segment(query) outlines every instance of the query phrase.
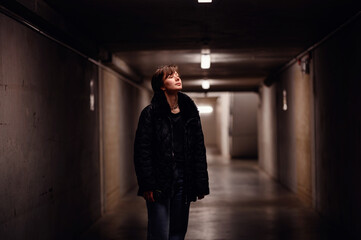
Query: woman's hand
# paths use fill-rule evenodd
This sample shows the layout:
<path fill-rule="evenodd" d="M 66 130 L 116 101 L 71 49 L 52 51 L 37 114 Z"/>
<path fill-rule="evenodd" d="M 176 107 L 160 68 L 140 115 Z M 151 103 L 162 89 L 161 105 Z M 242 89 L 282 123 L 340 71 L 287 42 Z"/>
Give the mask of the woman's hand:
<path fill-rule="evenodd" d="M 143 197 L 144 197 L 146 201 L 151 202 L 155 202 L 153 194 L 153 191 L 146 191 L 148 192 L 144 192 Z"/>

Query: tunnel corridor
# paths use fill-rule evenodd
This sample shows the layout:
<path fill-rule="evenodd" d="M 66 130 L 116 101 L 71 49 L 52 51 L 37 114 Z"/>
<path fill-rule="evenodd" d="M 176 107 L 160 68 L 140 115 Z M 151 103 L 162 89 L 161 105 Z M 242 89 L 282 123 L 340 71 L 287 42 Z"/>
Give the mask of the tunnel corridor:
<path fill-rule="evenodd" d="M 211 194 L 204 199 L 192 204 L 186 240 L 240 240 L 247 239 L 298 240 L 361 239 L 361 93 L 361 0 L 308 0 L 287 2 L 280 0 L 214 0 L 210 3 L 200 3 L 195 0 L 118 1 L 114 0 L 2 0 L 0 7 L 0 240 L 38 240 L 105 239 L 140 240 L 146 238 L 147 218 L 144 200 L 136 196 L 137 182 L 134 166 L 134 140 L 140 113 L 152 100 L 151 77 L 157 67 L 170 64 L 178 65 L 184 92 L 200 107 L 210 112 L 200 114 L 207 148 Z M 207 68 L 202 63 L 202 59 L 209 59 Z"/>

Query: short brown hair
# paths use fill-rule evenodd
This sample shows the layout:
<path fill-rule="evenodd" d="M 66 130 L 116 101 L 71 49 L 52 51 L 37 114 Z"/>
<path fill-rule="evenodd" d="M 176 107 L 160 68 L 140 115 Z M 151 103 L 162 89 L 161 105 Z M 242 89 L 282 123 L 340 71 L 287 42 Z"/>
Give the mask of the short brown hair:
<path fill-rule="evenodd" d="M 168 76 L 173 74 L 178 71 L 178 67 L 175 65 L 164 65 L 166 66 L 159 67 L 155 72 L 152 78 L 151 84 L 154 93 L 161 92 L 161 87 L 163 86 L 164 82 L 163 82 Z"/>

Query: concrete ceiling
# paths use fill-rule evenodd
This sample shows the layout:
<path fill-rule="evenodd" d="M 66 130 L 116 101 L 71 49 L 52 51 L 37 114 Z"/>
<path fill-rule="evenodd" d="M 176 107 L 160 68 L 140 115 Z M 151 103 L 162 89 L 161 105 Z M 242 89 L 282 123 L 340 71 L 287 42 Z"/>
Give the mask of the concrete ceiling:
<path fill-rule="evenodd" d="M 99 44 L 103 48 L 111 52 L 114 58 L 126 63 L 136 74 L 146 81 L 150 80 L 151 76 L 157 67 L 166 64 L 177 64 L 184 83 L 184 91 L 201 91 L 200 83 L 201 79 L 211 79 L 211 91 L 238 90 L 244 91 L 257 89 L 260 82 L 306 49 L 320 40 L 358 13 L 361 5 L 360 1 L 344 0 L 295 0 L 291 1 L 277 0 L 215 0 L 209 4 L 200 4 L 195 0 L 91 0 L 45 0 L 48 4 Z M 202 48 L 210 48 L 212 62 L 210 70 L 201 70 L 200 65 L 200 54 Z"/>

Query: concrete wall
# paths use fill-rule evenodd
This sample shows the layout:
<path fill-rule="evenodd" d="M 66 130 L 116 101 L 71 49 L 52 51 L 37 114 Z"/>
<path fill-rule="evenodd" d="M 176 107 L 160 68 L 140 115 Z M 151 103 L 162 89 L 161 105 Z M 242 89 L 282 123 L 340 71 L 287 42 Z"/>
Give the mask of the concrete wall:
<path fill-rule="evenodd" d="M 230 126 L 231 130 L 231 145 L 230 156 L 235 157 L 247 158 L 249 157 L 253 158 L 257 158 L 258 153 L 257 144 L 257 112 L 259 101 L 257 93 L 231 93 L 231 122 Z"/>
<path fill-rule="evenodd" d="M 276 178 L 285 186 L 297 194 L 306 204 L 311 205 L 314 199 L 314 151 L 313 145 L 314 141 L 314 119 L 313 114 L 314 110 L 313 103 L 313 72 L 312 59 L 309 60 L 310 68 L 308 73 L 303 72 L 299 63 L 293 64 L 277 76 L 277 82 L 269 88 L 265 86 L 261 87 L 262 101 L 259 113 L 261 117 L 259 121 L 260 129 L 260 137 L 265 137 L 260 142 L 260 167 L 272 176 Z M 301 60 L 304 61 L 309 57 L 306 57 Z"/>
<path fill-rule="evenodd" d="M 217 96 L 216 113 L 216 120 L 218 124 L 217 127 L 217 135 L 218 147 L 219 145 L 221 155 L 225 157 L 225 159 L 228 159 L 230 155 L 230 139 L 229 135 L 230 113 L 230 99 L 231 93 L 222 92 L 221 93 L 217 93 L 218 97 Z"/>
<path fill-rule="evenodd" d="M 200 114 L 202 124 L 202 128 L 204 135 L 204 139 L 207 149 L 214 151 L 216 153 L 220 153 L 220 147 L 218 144 L 218 139 L 217 135 L 219 127 L 219 124 L 216 117 L 217 103 L 217 97 L 197 97 L 199 98 L 194 98 L 194 100 L 197 106 L 210 106 L 213 108 L 213 112 L 211 113 Z"/>
<path fill-rule="evenodd" d="M 280 74 L 279 79 L 276 86 L 277 90 L 277 125 L 278 147 L 279 175 L 281 183 L 297 193 L 304 200 L 310 204 L 312 201 L 312 174 L 311 164 L 312 160 L 311 143 L 311 123 L 314 119 L 311 119 L 312 113 L 311 99 L 313 96 L 312 91 L 312 81 L 310 74 L 302 73 L 300 64 L 296 63 Z M 284 98 L 286 98 L 287 104 L 287 110 L 283 110 Z M 284 90 L 287 95 L 284 97 Z"/>
<path fill-rule="evenodd" d="M 262 104 L 260 111 L 260 116 L 269 116 L 269 120 L 277 119 L 277 132 L 266 138 L 271 139 L 277 138 L 277 153 L 278 163 L 271 158 L 267 158 L 266 154 L 274 154 L 267 143 L 260 144 L 260 166 L 272 175 L 275 168 L 279 173 L 279 181 L 299 195 L 301 199 L 309 203 L 312 201 L 316 210 L 345 235 L 349 233 L 348 239 L 358 239 L 361 234 L 360 226 L 361 218 L 361 210 L 359 206 L 361 199 L 361 191 L 358 186 L 361 182 L 361 136 L 361 92 L 361 70 L 359 57 L 361 53 L 360 43 L 361 39 L 361 20 L 359 17 L 356 21 L 339 31 L 333 36 L 313 50 L 311 54 L 310 74 L 303 74 L 297 62 L 281 73 L 272 87 L 278 90 L 270 92 L 264 85 L 261 90 L 272 94 L 263 94 L 271 104 Z M 271 132 L 264 126 L 271 125 L 265 117 L 260 122 L 261 136 L 266 136 Z M 287 90 L 287 111 L 283 111 L 283 90 Z M 275 98 L 277 111 L 273 111 L 273 103 Z"/>
<path fill-rule="evenodd" d="M 341 224 L 351 232 L 359 237 L 361 236 L 361 210 L 360 206 L 361 198 L 361 191 L 360 187 L 361 181 L 361 98 L 361 62 L 359 57 L 361 53 L 360 43 L 361 39 L 361 20 L 359 17 L 356 22 L 339 32 L 333 37 L 314 51 L 315 85 L 315 115 L 316 137 L 316 171 L 317 201 L 316 208 L 332 222 Z"/>
<path fill-rule="evenodd" d="M 98 105 L 98 68 L 81 57 L 36 33 L 32 30 L 0 14 L 0 190 L 0 239 L 71 239 L 77 236 L 100 216 L 100 194 L 98 117 L 97 113 Z M 90 80 L 94 80 L 95 104 L 95 112 L 89 109 Z"/>
<path fill-rule="evenodd" d="M 126 193 L 137 186 L 136 178 L 134 169 L 133 158 L 133 148 L 135 133 L 140 113 L 143 108 L 150 103 L 150 99 L 152 95 L 150 91 L 139 89 L 121 80 L 119 75 L 106 71 L 101 71 L 102 93 L 102 119 L 103 145 L 103 167 L 102 171 L 103 177 L 103 207 L 105 211 L 109 211 L 115 207 Z"/>
<path fill-rule="evenodd" d="M 202 128 L 204 133 L 206 148 L 207 146 L 207 153 L 223 155 L 225 158 L 223 159 L 228 159 L 230 155 L 230 138 L 229 134 L 230 120 L 230 98 L 231 94 L 227 92 L 211 92 L 206 94 L 202 93 L 197 93 L 191 92 L 187 93 L 195 102 L 198 105 L 211 105 L 214 109 L 212 114 L 201 114 Z M 212 159 L 208 158 L 208 162 L 212 162 L 213 158 Z M 214 158 L 215 161 L 220 158 Z"/>
<path fill-rule="evenodd" d="M 258 151 L 258 156 L 259 166 L 268 173 L 271 177 L 275 178 L 279 178 L 279 166 L 277 156 L 277 128 L 276 107 L 276 88 L 274 84 L 273 86 L 269 87 L 264 86 L 260 88 L 260 102 L 258 106 Z"/>

